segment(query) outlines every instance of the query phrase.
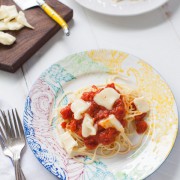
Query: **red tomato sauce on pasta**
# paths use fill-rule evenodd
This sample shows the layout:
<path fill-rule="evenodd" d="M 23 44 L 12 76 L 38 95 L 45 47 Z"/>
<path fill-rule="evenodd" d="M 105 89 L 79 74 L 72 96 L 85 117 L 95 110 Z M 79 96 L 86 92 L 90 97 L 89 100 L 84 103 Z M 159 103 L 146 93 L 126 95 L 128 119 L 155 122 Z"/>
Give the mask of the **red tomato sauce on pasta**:
<path fill-rule="evenodd" d="M 103 90 L 104 88 L 98 88 L 96 86 L 92 86 L 93 90 L 88 92 L 84 92 L 81 97 L 82 100 L 92 103 L 88 109 L 84 114 L 88 114 L 93 118 L 94 122 L 98 127 L 96 135 L 85 138 L 82 135 L 82 119 L 80 120 L 76 120 L 75 121 L 73 112 L 71 110 L 71 104 L 68 104 L 65 108 L 61 109 L 60 114 L 61 114 L 63 119 L 68 121 L 61 124 L 62 128 L 67 128 L 78 135 L 82 138 L 83 138 L 85 144 L 88 149 L 92 150 L 96 148 L 99 144 L 108 145 L 114 142 L 116 138 L 119 134 L 120 132 L 116 130 L 116 129 L 112 127 L 105 129 L 99 125 L 98 124 L 99 121 L 103 119 L 108 117 L 112 113 L 116 118 L 122 125 L 123 127 L 127 127 L 127 123 L 124 119 L 126 113 L 125 106 L 123 100 L 123 96 L 120 96 L 120 98 L 116 100 L 113 106 L 112 110 L 108 110 L 104 107 L 97 104 L 93 100 L 95 95 Z M 147 128 L 147 123 L 142 119 L 147 115 L 145 114 L 138 116 L 135 117 L 136 125 L 136 132 L 140 134 L 145 132 Z M 110 84 L 108 84 L 105 88 L 109 87 L 114 89 L 119 93 L 120 93 L 115 87 L 114 83 Z"/>

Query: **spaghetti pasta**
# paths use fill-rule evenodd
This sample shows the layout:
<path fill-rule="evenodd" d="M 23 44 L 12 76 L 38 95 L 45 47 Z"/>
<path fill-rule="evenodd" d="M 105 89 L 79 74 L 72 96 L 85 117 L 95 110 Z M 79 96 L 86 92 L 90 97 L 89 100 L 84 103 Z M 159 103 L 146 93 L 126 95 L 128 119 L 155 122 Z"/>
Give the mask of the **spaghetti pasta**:
<path fill-rule="evenodd" d="M 75 99 L 70 102 L 66 107 L 62 107 L 60 101 L 58 109 L 59 117 L 59 122 L 66 133 L 68 131 L 70 135 L 77 144 L 78 145 L 73 146 L 71 154 L 77 161 L 82 162 L 75 156 L 80 155 L 85 155 L 91 157 L 91 160 L 85 163 L 92 163 L 97 157 L 108 158 L 112 157 L 118 154 L 126 154 L 132 150 L 140 146 L 142 142 L 144 134 L 148 129 L 148 125 L 144 119 L 148 112 L 140 112 L 133 101 L 140 96 L 138 92 L 139 91 L 131 90 L 127 87 L 118 84 L 112 83 L 111 84 L 95 86 L 85 88 L 81 89 L 74 93 L 73 92 Z M 111 109 L 104 108 L 107 106 L 100 105 L 98 103 L 94 97 L 98 95 L 101 98 L 107 98 L 102 101 L 108 103 L 113 100 Z M 130 136 L 134 136 L 138 133 L 139 134 L 143 134 L 142 138 L 135 144 L 132 143 Z M 119 94 L 115 99 L 111 94 L 105 94 L 105 91 L 103 92 L 107 87 Z M 80 107 L 76 101 L 76 99 L 81 99 L 84 103 L 88 103 L 88 106 L 85 108 Z M 80 113 L 82 118 L 78 119 L 74 119 L 74 113 Z M 72 103 L 77 103 L 72 106 L 77 106 L 77 112 L 73 112 L 71 105 Z M 83 122 L 87 113 L 89 118 L 87 121 L 87 125 Z M 87 130 L 88 136 L 84 137 L 82 131 Z M 66 94 L 61 97 L 61 102 L 66 95 Z M 100 93 L 104 95 L 101 97 Z M 83 105 L 81 102 L 81 106 Z"/>

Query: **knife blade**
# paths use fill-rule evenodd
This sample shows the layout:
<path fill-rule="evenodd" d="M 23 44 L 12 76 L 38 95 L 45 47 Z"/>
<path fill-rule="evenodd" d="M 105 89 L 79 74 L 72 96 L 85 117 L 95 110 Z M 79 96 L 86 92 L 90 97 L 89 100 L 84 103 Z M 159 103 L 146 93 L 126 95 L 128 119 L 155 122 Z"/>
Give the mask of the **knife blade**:
<path fill-rule="evenodd" d="M 38 6 L 38 4 L 36 0 L 12 0 L 23 10 L 25 10 L 33 7 Z"/>
<path fill-rule="evenodd" d="M 68 36 L 70 35 L 70 32 L 67 24 L 63 18 L 52 8 L 43 0 L 13 0 L 22 10 L 26 10 L 30 8 L 36 7 L 37 6 L 41 7 L 42 10 L 51 18 L 60 25 L 63 29 L 64 33 Z"/>

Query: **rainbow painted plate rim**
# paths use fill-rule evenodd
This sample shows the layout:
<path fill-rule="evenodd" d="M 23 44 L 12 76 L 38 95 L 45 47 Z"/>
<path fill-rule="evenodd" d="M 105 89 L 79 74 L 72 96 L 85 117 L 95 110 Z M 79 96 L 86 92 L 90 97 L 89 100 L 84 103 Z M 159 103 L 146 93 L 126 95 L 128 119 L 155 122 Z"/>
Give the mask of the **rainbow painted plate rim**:
<path fill-rule="evenodd" d="M 110 180 L 120 179 L 127 180 L 144 179 L 156 170 L 165 160 L 169 154 L 174 144 L 177 135 L 178 127 L 178 116 L 176 104 L 172 93 L 169 87 L 157 72 L 152 67 L 142 60 L 134 56 L 127 53 L 114 50 L 92 50 L 71 55 L 54 64 L 48 69 L 44 71 L 32 87 L 26 100 L 25 108 L 23 117 L 25 134 L 28 143 L 35 156 L 44 167 L 60 179 L 90 179 L 97 180 L 101 179 Z M 129 155 L 116 157 L 108 160 L 100 159 L 91 164 L 84 164 L 76 162 L 73 158 L 69 158 L 65 150 L 60 147 L 56 130 L 59 124 L 57 122 L 57 113 L 52 113 L 57 107 L 58 98 L 62 93 L 66 92 L 68 88 L 74 90 L 82 86 L 96 84 L 106 80 L 107 76 L 112 76 L 119 73 L 122 77 L 128 78 L 128 81 L 132 81 L 131 85 L 135 84 L 150 101 L 151 110 L 148 120 L 150 130 L 143 143 L 139 148 Z M 51 127 L 48 120 L 52 118 L 53 122 Z M 89 157 L 84 157 L 83 160 L 87 161 Z M 68 103 L 66 98 L 63 103 Z"/>

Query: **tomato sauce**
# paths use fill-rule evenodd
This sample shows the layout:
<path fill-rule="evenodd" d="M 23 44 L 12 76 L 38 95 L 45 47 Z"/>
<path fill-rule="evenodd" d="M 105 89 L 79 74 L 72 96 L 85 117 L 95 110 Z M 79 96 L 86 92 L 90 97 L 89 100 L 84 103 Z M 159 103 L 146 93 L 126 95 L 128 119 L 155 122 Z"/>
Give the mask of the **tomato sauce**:
<path fill-rule="evenodd" d="M 70 104 L 65 107 L 66 108 L 61 109 L 60 113 L 62 116 L 62 118 L 66 120 L 66 119 L 70 120 L 68 119 L 72 119 L 73 115 L 73 112 L 71 110 L 71 104 Z"/>
<path fill-rule="evenodd" d="M 135 119 L 136 131 L 138 134 L 142 134 L 143 133 L 147 130 L 148 126 L 146 122 L 144 120 L 145 116 L 146 118 L 147 113 L 142 113 L 142 114 L 135 116 Z"/>
<path fill-rule="evenodd" d="M 98 121 L 99 120 L 100 120 L 109 116 L 109 114 L 110 114 L 108 110 L 102 106 L 100 106 L 93 101 L 92 101 L 90 106 L 86 113 L 88 113 L 93 119 L 94 117 L 94 122 L 97 123 Z"/>
<path fill-rule="evenodd" d="M 71 110 L 71 104 L 69 104 L 59 112 L 61 113 L 63 119 L 67 120 L 67 122 L 63 122 L 61 125 L 65 130 L 65 128 L 69 129 L 73 132 L 74 132 L 82 138 L 84 139 L 84 142 L 87 148 L 91 150 L 95 149 L 99 144 L 108 145 L 114 142 L 119 133 L 121 133 L 114 128 L 109 128 L 105 129 L 99 125 L 98 124 L 98 122 L 103 119 L 108 117 L 112 113 L 116 118 L 121 123 L 123 127 L 127 127 L 127 123 L 124 119 L 126 111 L 125 110 L 125 106 L 123 100 L 123 96 L 119 96 L 121 97 L 114 103 L 112 110 L 108 110 L 104 107 L 97 104 L 93 100 L 95 95 L 104 89 L 104 88 L 100 88 L 99 88 L 94 85 L 93 87 L 92 85 L 93 90 L 89 92 L 84 92 L 81 97 L 84 101 L 90 102 L 91 104 L 87 111 L 85 113 L 89 114 L 93 119 L 94 123 L 98 125 L 97 133 L 95 136 L 90 136 L 86 138 L 85 139 L 82 135 L 82 126 L 83 118 L 80 120 L 75 120 L 74 117 L 73 113 Z M 143 120 L 146 115 L 146 113 L 142 113 L 144 114 L 135 117 L 136 131 L 140 134 L 145 132 L 148 127 L 147 123 Z M 115 87 L 114 83 L 110 84 L 108 84 L 105 88 L 109 87 L 114 89 L 119 93 L 120 93 Z"/>
<path fill-rule="evenodd" d="M 112 88 L 118 92 L 119 93 L 121 92 L 115 88 L 115 84 L 113 83 L 110 84 L 109 84 L 105 87 L 108 88 L 106 87 Z"/>
<path fill-rule="evenodd" d="M 135 116 L 135 121 L 140 121 L 144 119 L 147 114 L 148 113 L 142 113 L 142 114 Z"/>
<path fill-rule="evenodd" d="M 138 134 L 142 134 L 143 133 L 147 130 L 148 126 L 147 123 L 143 120 L 139 121 L 137 121 L 136 124 L 136 130 Z"/>
<path fill-rule="evenodd" d="M 86 147 L 91 150 L 95 149 L 98 145 L 99 144 L 98 140 L 96 136 L 90 136 L 86 138 L 84 138 L 84 142 Z"/>
<path fill-rule="evenodd" d="M 120 131 L 119 133 L 115 128 L 109 128 L 105 129 L 104 131 L 102 131 L 99 133 L 98 133 L 97 137 L 98 135 L 98 142 L 104 145 L 108 145 L 114 142 L 117 135 L 119 135 Z"/>
<path fill-rule="evenodd" d="M 114 114 L 115 116 L 120 122 L 123 126 L 124 128 L 127 124 L 127 122 L 123 119 L 125 116 L 125 107 L 124 105 L 122 96 L 114 103 L 113 108 L 112 110 L 107 110 L 106 108 L 95 103 L 94 100 L 93 101 L 95 95 L 104 89 L 104 88 L 99 89 L 95 86 L 93 86 L 93 87 L 95 91 L 86 92 L 82 94 L 81 99 L 83 99 L 85 101 L 91 102 L 91 105 L 86 113 L 87 113 L 93 118 L 95 123 L 102 119 L 107 118 L 110 114 Z M 109 87 L 114 89 L 119 93 L 120 93 L 115 87 L 114 83 L 110 84 L 109 84 L 105 87 Z"/>
<path fill-rule="evenodd" d="M 62 128 L 65 129 L 67 124 L 66 122 L 62 122 L 61 125 Z"/>
<path fill-rule="evenodd" d="M 102 130 L 101 128 L 99 132 L 99 128 L 97 134 L 94 136 L 90 136 L 86 138 L 84 138 L 84 142 L 87 148 L 91 150 L 95 149 L 100 143 L 104 145 L 109 145 L 114 142 L 116 137 L 119 133 L 115 128 L 108 128 L 106 129 L 102 128 Z"/>
<path fill-rule="evenodd" d="M 82 120 L 73 120 L 75 119 L 72 120 L 68 123 L 66 127 L 72 131 L 73 132 L 74 132 L 81 137 L 82 137 Z"/>

